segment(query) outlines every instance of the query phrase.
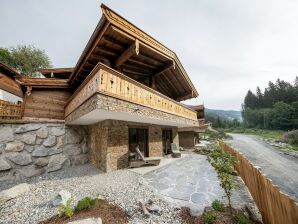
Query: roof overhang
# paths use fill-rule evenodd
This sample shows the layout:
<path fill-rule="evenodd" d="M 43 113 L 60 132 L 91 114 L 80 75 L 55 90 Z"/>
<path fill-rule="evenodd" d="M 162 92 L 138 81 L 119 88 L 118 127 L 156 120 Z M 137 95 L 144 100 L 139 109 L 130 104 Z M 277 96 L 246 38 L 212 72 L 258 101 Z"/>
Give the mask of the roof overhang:
<path fill-rule="evenodd" d="M 43 69 L 40 69 L 39 72 L 47 78 L 55 78 L 64 79 L 68 79 L 72 73 L 74 69 L 75 68 L 47 68 Z"/>
<path fill-rule="evenodd" d="M 68 89 L 69 87 L 68 81 L 64 79 L 46 78 L 37 78 L 21 77 L 23 78 L 18 78 L 17 80 L 21 85 L 25 87 L 41 88 L 45 88 L 56 89 L 54 88 L 61 89 Z"/>
<path fill-rule="evenodd" d="M 186 72 L 175 53 L 166 47 L 149 35 L 129 22 L 106 6 L 102 4 L 102 17 L 86 46 L 75 67 L 69 79 L 69 84 L 76 89 L 84 80 L 96 65 L 99 61 L 109 66 L 136 80 L 147 80 L 152 84 L 152 81 L 159 92 L 172 98 L 178 101 L 189 99 L 198 96 L 198 93 L 193 85 Z"/>

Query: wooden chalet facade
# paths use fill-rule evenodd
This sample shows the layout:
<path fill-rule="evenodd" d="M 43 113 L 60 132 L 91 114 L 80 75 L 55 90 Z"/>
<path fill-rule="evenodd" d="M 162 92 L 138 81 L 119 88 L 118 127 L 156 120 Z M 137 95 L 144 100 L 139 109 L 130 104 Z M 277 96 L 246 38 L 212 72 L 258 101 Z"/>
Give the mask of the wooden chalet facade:
<path fill-rule="evenodd" d="M 75 125 L 87 128 L 88 132 L 87 144 L 90 150 L 89 157 L 92 163 L 104 171 L 109 171 L 127 167 L 130 153 L 134 151 L 137 144 L 145 157 L 160 156 L 167 151 L 171 141 L 179 145 L 178 128 L 199 127 L 199 122 L 197 116 L 197 111 L 178 102 L 180 101 L 197 97 L 198 93 L 175 53 L 107 7 L 102 5 L 102 16 L 88 43 L 74 68 L 63 68 L 45 69 L 39 70 L 46 78 L 32 78 L 16 77 L 17 83 L 21 86 L 23 102 L 22 120 L 27 122 L 34 121 L 64 121 L 66 127 Z"/>

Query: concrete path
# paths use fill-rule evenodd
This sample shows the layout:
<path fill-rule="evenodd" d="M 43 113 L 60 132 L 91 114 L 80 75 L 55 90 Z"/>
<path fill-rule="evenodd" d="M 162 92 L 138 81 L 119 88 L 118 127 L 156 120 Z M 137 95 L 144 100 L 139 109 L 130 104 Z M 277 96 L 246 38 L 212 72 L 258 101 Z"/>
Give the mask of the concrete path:
<path fill-rule="evenodd" d="M 194 154 L 191 154 L 166 166 L 160 168 L 143 176 L 147 181 L 149 185 L 153 186 L 159 193 L 174 201 L 177 206 L 184 206 L 196 209 L 201 212 L 206 206 L 210 206 L 212 202 L 217 199 L 227 202 L 223 199 L 224 193 L 219 183 L 216 173 L 213 168 L 206 159 L 206 156 Z M 234 194 L 235 205 L 240 207 L 247 201 L 251 200 L 250 196 L 244 188 L 245 193 L 237 191 L 238 194 Z"/>
<path fill-rule="evenodd" d="M 259 140 L 257 136 L 238 134 L 229 134 L 234 138 L 230 140 L 225 141 L 235 149 L 236 149 L 243 153 L 254 165 L 261 167 L 262 172 L 268 176 L 272 180 L 274 184 L 278 185 L 282 191 L 289 195 L 298 202 L 298 159 L 293 157 L 283 155 L 276 149 L 265 142 Z"/>

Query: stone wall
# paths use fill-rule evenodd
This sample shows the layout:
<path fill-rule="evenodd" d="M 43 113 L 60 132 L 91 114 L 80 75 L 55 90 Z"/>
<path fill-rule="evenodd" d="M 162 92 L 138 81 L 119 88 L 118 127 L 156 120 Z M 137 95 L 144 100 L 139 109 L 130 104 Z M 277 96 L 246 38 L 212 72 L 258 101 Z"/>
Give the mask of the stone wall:
<path fill-rule="evenodd" d="M 83 126 L 66 126 L 60 123 L 31 123 L 27 124 L 0 124 L 0 180 L 12 179 L 13 180 L 31 177 L 47 172 L 51 172 L 62 169 L 63 167 L 83 164 L 88 162 L 87 132 L 87 128 Z"/>
<path fill-rule="evenodd" d="M 193 148 L 195 145 L 195 136 L 193 131 L 187 131 L 183 132 L 179 132 L 179 140 L 180 146 L 184 147 L 185 148 Z"/>
<path fill-rule="evenodd" d="M 121 121 L 111 120 L 107 120 L 89 126 L 89 146 L 90 150 L 91 162 L 96 166 L 102 170 L 106 172 L 124 168 L 128 166 L 129 146 L 129 127 L 140 127 L 148 129 L 148 135 L 149 157 L 163 157 L 162 142 L 162 129 L 168 127 L 138 123 Z M 173 128 L 173 133 L 177 133 L 177 128 Z"/>

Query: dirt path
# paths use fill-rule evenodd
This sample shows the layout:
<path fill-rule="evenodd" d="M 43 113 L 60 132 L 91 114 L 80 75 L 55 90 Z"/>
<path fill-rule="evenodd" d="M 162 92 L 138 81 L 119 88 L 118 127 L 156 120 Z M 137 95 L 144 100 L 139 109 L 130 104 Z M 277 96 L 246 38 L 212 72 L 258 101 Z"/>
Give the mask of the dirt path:
<path fill-rule="evenodd" d="M 262 172 L 272 179 L 273 183 L 279 186 L 281 190 L 289 195 L 298 202 L 298 159 L 293 157 L 286 156 L 279 153 L 275 148 L 260 140 L 255 136 L 239 134 L 230 134 L 234 139 L 225 141 L 235 149 L 240 151 L 255 165 L 261 167 Z"/>

